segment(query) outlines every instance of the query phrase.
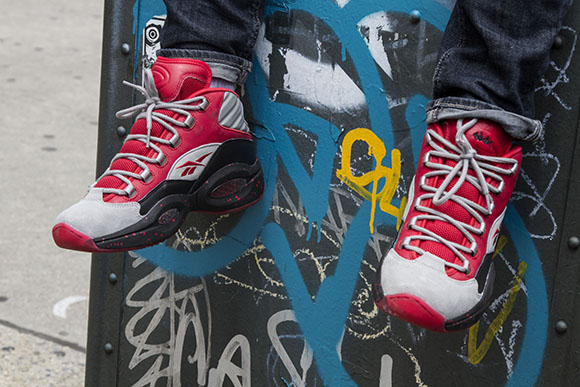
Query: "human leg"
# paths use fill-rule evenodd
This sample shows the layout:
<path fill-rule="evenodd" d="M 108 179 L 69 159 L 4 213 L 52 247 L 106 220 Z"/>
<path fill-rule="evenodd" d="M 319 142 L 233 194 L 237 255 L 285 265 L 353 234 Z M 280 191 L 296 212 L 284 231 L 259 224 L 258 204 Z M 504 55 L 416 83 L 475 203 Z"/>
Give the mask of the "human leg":
<path fill-rule="evenodd" d="M 209 64 L 212 70 L 213 76 L 239 85 L 244 81 L 251 68 L 251 60 L 262 20 L 265 0 L 241 0 L 237 1 L 223 0 L 190 1 L 176 0 L 164 0 L 167 10 L 167 19 L 161 34 L 161 49 L 158 55 L 166 57 L 184 57 L 202 60 Z"/>
<path fill-rule="evenodd" d="M 501 1 L 458 0 L 452 13 L 441 44 L 433 81 L 433 100 L 427 107 L 428 123 L 449 119 L 478 117 L 497 121 L 515 140 L 532 141 L 539 137 L 542 130 L 541 123 L 534 119 L 534 94 L 538 81 L 545 72 L 549 63 L 549 53 L 555 38 L 561 27 L 564 15 L 573 1 L 569 0 L 543 1 L 539 0 L 525 2 L 515 1 Z"/>
<path fill-rule="evenodd" d="M 554 2 L 534 1 L 527 3 L 459 0 L 454 9 L 444 36 L 434 77 L 434 100 L 427 107 L 428 128 L 420 155 L 416 174 L 409 190 L 409 199 L 403 222 L 393 246 L 382 260 L 374 290 L 376 304 L 387 313 L 432 330 L 451 331 L 466 328 L 477 321 L 490 302 L 494 277 L 492 258 L 507 203 L 513 190 L 521 162 L 521 148 L 512 144 L 513 139 L 531 141 L 541 136 L 542 124 L 533 118 L 533 97 L 536 84 L 547 67 L 549 51 L 571 1 Z"/>

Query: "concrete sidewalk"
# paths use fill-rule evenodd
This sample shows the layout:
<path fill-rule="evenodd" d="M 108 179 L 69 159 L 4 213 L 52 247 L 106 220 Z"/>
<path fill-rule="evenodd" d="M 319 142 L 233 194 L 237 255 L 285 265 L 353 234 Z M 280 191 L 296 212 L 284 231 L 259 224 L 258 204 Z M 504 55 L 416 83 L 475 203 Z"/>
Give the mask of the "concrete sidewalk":
<path fill-rule="evenodd" d="M 82 348 L 72 348 L 64 342 L 54 342 L 51 338 L 32 331 L 23 330 L 15 326 L 0 325 L 0 386 L 52 386 L 56 387 L 71 386 L 82 386 L 84 382 L 85 357 Z"/>
<path fill-rule="evenodd" d="M 51 234 L 52 222 L 59 212 L 80 199 L 94 180 L 95 169 L 102 27 L 103 2 L 84 0 L 21 0 L 17 2 L 0 0 L 0 5 L 6 16 L 0 26 L 0 160 L 0 202 L 2 206 L 0 228 L 0 386 L 81 386 L 84 376 L 89 279 L 90 255 L 61 250 L 53 244 Z"/>

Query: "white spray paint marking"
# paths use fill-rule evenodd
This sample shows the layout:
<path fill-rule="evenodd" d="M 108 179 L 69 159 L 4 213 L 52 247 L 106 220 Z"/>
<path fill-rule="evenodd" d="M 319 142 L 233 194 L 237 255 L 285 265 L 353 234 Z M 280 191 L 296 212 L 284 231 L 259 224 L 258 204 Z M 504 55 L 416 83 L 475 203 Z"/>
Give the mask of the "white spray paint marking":
<path fill-rule="evenodd" d="M 280 358 L 282 362 L 292 378 L 293 386 L 300 387 L 305 387 L 306 377 L 308 371 L 312 365 L 313 355 L 312 350 L 306 341 L 304 341 L 304 349 L 300 361 L 300 365 L 302 369 L 302 375 L 300 375 L 283 345 L 277 333 L 277 329 L 278 325 L 284 322 L 297 322 L 293 310 L 282 310 L 272 315 L 268 321 L 267 326 L 267 331 L 273 346 Z"/>
<path fill-rule="evenodd" d="M 341 337 L 336 346 L 336 350 L 339 358 L 342 363 L 342 346 L 344 338 L 345 330 L 342 331 Z"/>
<path fill-rule="evenodd" d="M 535 208 L 527 215 L 532 219 L 542 209 L 549 218 L 551 222 L 533 222 L 530 230 L 530 237 L 538 239 L 547 239 L 552 240 L 556 233 L 558 228 L 556 221 L 551 209 L 545 203 L 546 198 L 559 174 L 560 168 L 560 163 L 559 158 L 549 153 L 541 152 L 527 153 L 522 155 L 522 159 L 527 160 L 533 158 L 544 160 L 552 161 L 555 167 L 551 168 L 550 173 L 552 177 L 542 193 L 537 187 L 536 183 L 526 172 L 523 167 L 520 171 L 520 177 L 528 186 L 531 194 L 517 191 L 512 194 L 512 202 L 523 199 L 530 200 L 536 204 Z M 537 228 L 544 228 L 547 224 L 549 229 L 541 233 L 537 232 Z"/>
<path fill-rule="evenodd" d="M 325 62 L 321 59 L 314 61 L 305 57 L 295 50 L 284 48 L 279 53 L 285 58 L 287 71 L 284 77 L 284 89 L 292 92 L 293 97 L 305 105 L 322 106 L 327 108 L 334 112 L 358 112 L 366 106 L 366 99 L 364 94 L 351 78 L 339 65 Z M 270 66 L 269 57 L 273 50 L 271 42 L 264 38 L 265 28 L 262 27 L 256 45 L 256 55 L 266 78 L 270 79 Z M 277 100 L 275 94 L 272 100 Z"/>
<path fill-rule="evenodd" d="M 517 272 L 515 269 L 511 264 L 506 258 L 504 254 L 500 252 L 498 256 L 505 265 L 513 277 L 517 276 Z M 520 286 L 520 291 L 521 291 L 527 296 L 528 293 L 526 284 L 523 281 Z M 512 289 L 510 288 L 506 290 L 508 295 L 509 295 L 509 291 Z M 507 298 L 507 294 L 505 297 Z"/>
<path fill-rule="evenodd" d="M 545 168 L 545 176 L 552 176 L 543 190 L 538 187 L 539 183 L 526 173 L 525 168 L 520 169 L 520 179 L 524 181 L 528 186 L 527 192 L 523 192 L 515 191 L 512 195 L 511 201 L 514 202 L 518 200 L 529 200 L 535 203 L 535 207 L 528 215 L 531 221 L 527 223 L 531 238 L 552 240 L 557 231 L 558 227 L 552 211 L 545 202 L 546 198 L 551 190 L 554 183 L 559 175 L 561 164 L 559 158 L 546 150 L 545 135 L 545 131 L 543 131 L 540 138 L 534 143 L 535 152 L 526 153 L 522 155 L 522 163 L 524 167 L 530 163 L 529 159 L 536 160 L 540 162 Z M 549 222 L 533 219 L 541 210 L 550 218 Z M 551 114 L 547 112 L 542 121 L 542 127 L 547 128 Z M 516 271 L 510 268 L 511 273 Z"/>
<path fill-rule="evenodd" d="M 364 94 L 345 71 L 339 65 L 323 62 L 319 64 L 313 61 L 294 50 L 285 50 L 285 57 L 288 71 L 284 76 L 284 90 L 299 91 L 296 97 L 311 105 L 324 106 L 335 112 L 355 112 L 363 108 L 366 104 L 366 99 Z"/>
<path fill-rule="evenodd" d="M 53 315 L 60 318 L 65 319 L 67 318 L 67 310 L 70 305 L 87 300 L 89 298 L 85 296 L 71 296 L 63 299 L 55 304 L 54 305 L 52 311 Z"/>
<path fill-rule="evenodd" d="M 544 95 L 549 96 L 549 95 L 553 96 L 556 100 L 564 109 L 568 110 L 572 109 L 555 90 L 557 86 L 563 83 L 569 83 L 570 79 L 568 76 L 567 72 L 574 54 L 577 42 L 577 32 L 572 28 L 564 25 L 560 31 L 568 31 L 572 33 L 573 37 L 573 42 L 567 59 L 562 67 L 558 66 L 554 61 L 550 61 L 550 68 L 554 70 L 557 74 L 556 79 L 552 82 L 550 82 L 543 76 L 540 81 L 541 85 L 535 90 L 536 92 L 541 91 Z"/>
<path fill-rule="evenodd" d="M 341 8 L 345 8 L 343 7 L 345 6 L 351 1 L 349 0 L 334 0 L 337 5 Z"/>
<path fill-rule="evenodd" d="M 226 375 L 235 387 L 251 387 L 251 357 L 250 344 L 245 336 L 239 334 L 232 338 L 224 350 L 216 368 L 210 370 L 208 387 L 221 387 L 224 383 Z M 241 366 L 234 364 L 231 360 L 239 349 L 241 356 Z"/>
<path fill-rule="evenodd" d="M 379 387 L 392 387 L 392 376 L 393 360 L 391 356 L 386 354 L 381 357 L 381 367 L 379 383 Z"/>
<path fill-rule="evenodd" d="M 154 362 L 133 387 L 155 385 L 159 379 L 167 379 L 167 383 L 173 387 L 181 387 L 182 364 L 197 365 L 197 384 L 201 386 L 206 385 L 209 367 L 209 360 L 211 353 L 211 309 L 205 279 L 199 278 L 200 283 L 176 292 L 174 275 L 160 268 L 156 268 L 135 283 L 126 296 L 127 307 L 138 309 L 125 326 L 125 337 L 135 350 L 130 360 L 128 368 L 132 370 L 143 362 Z M 165 342 L 158 342 L 155 338 L 154 332 L 158 331 L 163 324 L 165 314 L 169 314 L 170 322 L 167 329 L 168 337 Z M 158 287 L 148 299 L 143 299 L 140 290 L 152 286 Z M 145 260 L 136 253 L 130 251 L 129 255 L 137 259 L 133 263 L 133 267 L 139 267 Z M 193 354 L 184 354 L 186 342 L 189 352 L 193 347 Z M 145 330 L 136 329 L 137 324 L 146 326 Z M 165 359 L 169 360 L 167 365 Z"/>
<path fill-rule="evenodd" d="M 366 42 L 370 52 L 375 61 L 382 70 L 387 74 L 389 78 L 393 79 L 391 65 L 388 59 L 381 33 L 383 31 L 393 32 L 395 29 L 394 21 L 388 16 L 386 12 L 379 12 L 367 16 L 361 20 L 357 26 L 362 32 L 363 27 L 368 32 L 368 36 L 364 36 Z"/>
<path fill-rule="evenodd" d="M 518 330 L 522 328 L 522 323 L 518 320 L 514 320 L 512 323 L 512 327 L 508 343 L 508 348 L 507 353 L 502 345 L 501 349 L 506 362 L 507 374 L 507 378 L 509 379 L 513 373 L 514 361 L 515 347 L 516 341 L 518 334 Z"/>

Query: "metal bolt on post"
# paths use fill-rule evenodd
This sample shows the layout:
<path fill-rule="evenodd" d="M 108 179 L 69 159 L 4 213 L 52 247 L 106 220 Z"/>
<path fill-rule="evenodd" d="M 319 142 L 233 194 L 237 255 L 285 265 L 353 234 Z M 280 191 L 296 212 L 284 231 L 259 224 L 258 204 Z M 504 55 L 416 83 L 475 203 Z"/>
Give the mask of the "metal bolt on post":
<path fill-rule="evenodd" d="M 571 236 L 568 240 L 568 247 L 571 249 L 575 250 L 579 248 L 580 246 L 580 238 L 576 236 Z"/>
<path fill-rule="evenodd" d="M 566 332 L 568 328 L 567 323 L 563 320 L 559 320 L 556 324 L 555 329 L 557 333 L 561 334 L 566 333 Z"/>

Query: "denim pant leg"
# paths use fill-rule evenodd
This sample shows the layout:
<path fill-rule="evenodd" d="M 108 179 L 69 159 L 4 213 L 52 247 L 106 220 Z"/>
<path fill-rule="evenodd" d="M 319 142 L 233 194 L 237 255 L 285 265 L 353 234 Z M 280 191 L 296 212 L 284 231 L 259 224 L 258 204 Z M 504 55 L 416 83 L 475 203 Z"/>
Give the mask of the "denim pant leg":
<path fill-rule="evenodd" d="M 550 50 L 556 35 L 561 27 L 564 16 L 573 0 L 528 0 L 524 1 L 508 0 L 504 1 L 488 0 L 458 0 L 453 11 L 443 37 L 433 81 L 434 99 L 427 107 L 427 122 L 457 118 L 486 118 L 499 122 L 512 137 L 521 140 L 535 140 L 542 135 L 542 124 L 534 118 L 534 94 L 537 83 L 548 67 Z"/>
<path fill-rule="evenodd" d="M 212 70 L 214 76 L 238 84 L 242 84 L 251 69 L 251 59 L 263 16 L 265 0 L 164 0 L 167 11 L 167 18 L 161 34 L 161 48 L 159 55 L 167 57 L 185 57 L 199 59 L 207 62 Z"/>

